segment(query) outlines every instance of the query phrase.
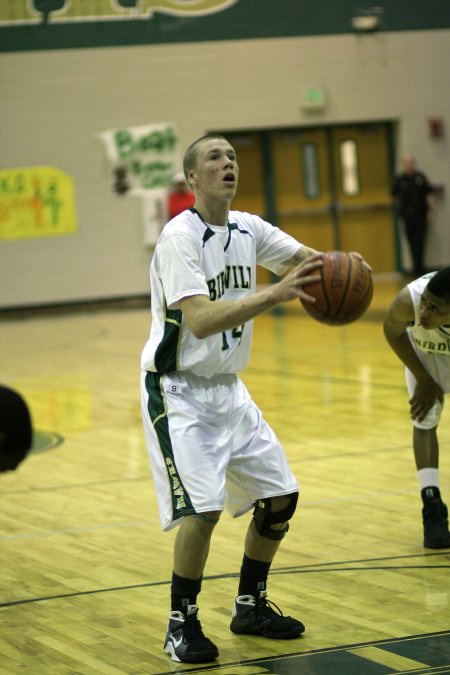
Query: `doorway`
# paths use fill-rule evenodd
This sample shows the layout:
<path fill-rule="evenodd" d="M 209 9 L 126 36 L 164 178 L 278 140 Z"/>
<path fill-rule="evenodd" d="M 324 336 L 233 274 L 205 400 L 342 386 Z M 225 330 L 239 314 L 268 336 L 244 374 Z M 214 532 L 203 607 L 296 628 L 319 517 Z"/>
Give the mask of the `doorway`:
<path fill-rule="evenodd" d="M 319 250 L 358 250 L 372 266 L 374 273 L 387 273 L 396 271 L 396 255 L 397 245 L 390 193 L 391 177 L 391 128 L 388 122 L 379 123 L 243 132 L 223 132 L 236 149 L 240 168 L 239 189 L 232 208 L 256 213 L 290 234 L 300 241 Z M 270 281 L 270 275 L 264 270 L 259 270 L 258 283 Z"/>

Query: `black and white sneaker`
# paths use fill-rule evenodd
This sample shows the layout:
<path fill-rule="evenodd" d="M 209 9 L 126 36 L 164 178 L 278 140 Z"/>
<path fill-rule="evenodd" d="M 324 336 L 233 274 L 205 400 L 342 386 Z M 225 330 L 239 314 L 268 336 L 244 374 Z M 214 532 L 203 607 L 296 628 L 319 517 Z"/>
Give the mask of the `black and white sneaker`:
<path fill-rule="evenodd" d="M 179 662 L 194 663 L 211 661 L 218 657 L 219 653 L 217 648 L 203 633 L 200 622 L 198 618 L 198 609 L 197 605 L 189 605 L 186 610 L 186 614 L 178 611 L 173 611 L 170 613 L 167 632 L 164 645 L 164 651 L 170 655 L 173 660 Z"/>
<path fill-rule="evenodd" d="M 284 616 L 278 606 L 267 600 L 266 591 L 261 591 L 258 597 L 251 595 L 241 595 L 236 598 L 232 614 L 232 620 L 230 626 L 231 631 L 238 634 L 243 634 L 258 635 L 269 638 L 278 639 L 291 639 L 299 637 L 305 630 L 305 626 L 299 621 L 289 616 Z"/>
<path fill-rule="evenodd" d="M 448 509 L 441 499 L 439 489 L 435 487 L 429 487 L 422 490 L 423 509 L 422 510 L 424 530 L 424 547 L 429 548 L 446 548 L 450 547 L 450 534 L 448 526 Z"/>

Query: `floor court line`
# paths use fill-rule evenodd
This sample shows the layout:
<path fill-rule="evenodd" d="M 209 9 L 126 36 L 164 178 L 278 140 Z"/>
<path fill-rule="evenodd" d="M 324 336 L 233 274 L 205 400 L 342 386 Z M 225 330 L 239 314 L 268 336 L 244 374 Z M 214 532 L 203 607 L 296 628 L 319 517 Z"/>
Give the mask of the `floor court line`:
<path fill-rule="evenodd" d="M 345 567 L 337 567 L 337 565 L 345 565 L 345 563 L 324 563 L 319 566 L 307 565 L 301 567 L 274 569 L 270 573 L 274 575 L 299 574 L 315 573 L 318 574 L 349 571 L 354 572 L 361 572 L 395 570 L 422 569 L 424 570 L 437 569 L 450 569 L 450 564 L 440 565 L 413 565 L 395 566 Z M 91 595 L 159 586 L 168 585 L 172 584 L 170 579 L 153 582 L 148 582 L 112 587 L 100 588 L 74 592 L 14 600 L 2 603 L 0 603 L 0 608 L 6 608 L 20 605 L 43 602 L 62 599 L 70 597 L 79 597 Z M 239 572 L 230 573 L 215 575 L 205 575 L 204 581 L 219 581 L 225 579 L 239 578 Z M 423 554 L 426 555 L 440 555 L 438 554 Z M 379 560 L 386 560 L 386 557 Z"/>
<path fill-rule="evenodd" d="M 437 675 L 450 672 L 450 630 L 414 635 L 320 649 L 294 652 L 277 656 L 270 656 L 242 661 L 211 665 L 185 670 L 182 664 L 177 668 L 176 673 L 194 673 L 207 672 L 216 675 L 298 675 L 305 672 L 309 675 L 392 675 L 396 673 L 423 675 Z M 174 670 L 156 672 L 154 675 L 172 675 Z M 417 657 L 418 653 L 425 656 L 419 661 Z"/>

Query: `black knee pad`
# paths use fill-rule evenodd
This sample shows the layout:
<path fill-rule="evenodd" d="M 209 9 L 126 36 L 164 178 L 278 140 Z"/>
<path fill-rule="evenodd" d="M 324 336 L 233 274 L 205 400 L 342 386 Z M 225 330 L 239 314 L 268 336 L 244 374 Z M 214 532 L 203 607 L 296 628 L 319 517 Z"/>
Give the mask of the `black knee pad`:
<path fill-rule="evenodd" d="M 256 529 L 261 536 L 277 541 L 283 539 L 289 528 L 289 521 L 292 517 L 296 509 L 299 493 L 297 492 L 285 496 L 290 500 L 288 505 L 282 510 L 275 512 L 271 512 L 271 505 L 272 499 L 270 498 L 259 500 L 255 503 L 255 508 L 253 514 Z M 271 529 L 270 525 L 278 524 L 285 523 L 284 529 L 278 530 Z"/>

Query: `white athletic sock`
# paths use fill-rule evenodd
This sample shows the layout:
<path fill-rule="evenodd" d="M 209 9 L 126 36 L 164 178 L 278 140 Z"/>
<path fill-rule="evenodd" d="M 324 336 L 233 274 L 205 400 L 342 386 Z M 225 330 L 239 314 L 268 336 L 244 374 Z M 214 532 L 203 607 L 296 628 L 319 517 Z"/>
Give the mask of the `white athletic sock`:
<path fill-rule="evenodd" d="M 435 468 L 424 468 L 417 472 L 418 479 L 421 490 L 425 488 L 430 486 L 439 487 L 439 469 Z"/>

